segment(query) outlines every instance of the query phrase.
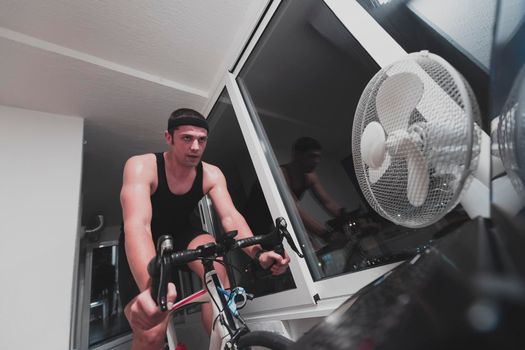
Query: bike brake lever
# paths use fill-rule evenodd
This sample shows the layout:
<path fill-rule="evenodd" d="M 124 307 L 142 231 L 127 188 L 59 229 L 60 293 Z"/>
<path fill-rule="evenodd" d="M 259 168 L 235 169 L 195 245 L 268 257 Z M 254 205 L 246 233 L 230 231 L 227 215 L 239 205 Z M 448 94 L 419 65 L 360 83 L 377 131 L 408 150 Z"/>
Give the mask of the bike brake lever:
<path fill-rule="evenodd" d="M 157 304 L 158 304 L 161 311 L 167 311 L 167 295 L 168 285 L 171 274 L 171 265 L 168 257 L 164 256 L 161 260 L 160 271 L 160 277 L 158 290 L 158 294 L 156 297 Z"/>
<path fill-rule="evenodd" d="M 158 257 L 153 259 L 148 266 L 148 271 L 151 277 L 151 293 L 152 299 L 159 305 L 160 311 L 167 311 L 167 294 L 168 284 L 171 279 L 171 269 L 172 271 L 171 261 L 169 255 L 173 249 L 172 240 L 170 236 L 165 235 L 160 237 L 157 243 L 157 251 Z"/>
<path fill-rule="evenodd" d="M 279 230 L 281 236 L 285 238 L 292 250 L 301 258 L 305 257 L 304 256 L 299 250 L 296 245 L 287 229 L 287 224 L 285 219 L 281 217 L 280 217 L 276 219 L 276 226 Z M 283 253 L 284 255 L 284 251 L 283 249 Z"/>
<path fill-rule="evenodd" d="M 291 236 L 287 230 L 285 233 L 285 237 L 288 243 L 292 249 L 299 257 L 300 258 L 304 258 L 304 256 L 299 250 L 295 244 Z"/>

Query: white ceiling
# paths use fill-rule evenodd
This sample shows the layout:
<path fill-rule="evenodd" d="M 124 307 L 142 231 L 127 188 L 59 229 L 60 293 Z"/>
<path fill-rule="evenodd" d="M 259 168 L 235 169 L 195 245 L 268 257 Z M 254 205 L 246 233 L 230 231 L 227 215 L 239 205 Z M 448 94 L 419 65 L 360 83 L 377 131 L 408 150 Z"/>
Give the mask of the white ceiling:
<path fill-rule="evenodd" d="M 261 0 L 161 0 L 151 1 L 135 0 L 91 1 L 75 0 L 1 0 L 0 8 L 0 104 L 17 107 L 86 118 L 83 183 L 83 217 L 90 217 L 97 213 L 103 213 L 113 225 L 120 221 L 118 200 L 123 162 L 132 154 L 163 150 L 162 133 L 169 115 L 175 108 L 188 107 L 203 111 L 221 78 L 234 62 L 267 3 Z"/>
<path fill-rule="evenodd" d="M 93 1 L 72 0 L 3 0 L 0 4 L 0 23 L 1 27 L 131 68 L 207 92 L 212 88 L 212 84 L 218 73 L 217 68 L 225 63 L 234 47 L 239 36 L 244 36 L 266 1 L 254 0 L 158 0 L 154 1 L 132 0 Z"/>

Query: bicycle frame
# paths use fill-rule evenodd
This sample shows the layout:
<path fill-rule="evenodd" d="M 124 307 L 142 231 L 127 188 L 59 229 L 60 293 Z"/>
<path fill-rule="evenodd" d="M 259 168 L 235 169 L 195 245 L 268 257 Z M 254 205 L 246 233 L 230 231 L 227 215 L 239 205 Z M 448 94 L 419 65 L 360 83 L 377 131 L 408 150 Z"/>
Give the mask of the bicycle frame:
<path fill-rule="evenodd" d="M 171 314 L 191 305 L 198 305 L 211 302 L 213 312 L 212 325 L 209 350 L 220 350 L 225 349 L 226 345 L 231 339 L 231 335 L 228 328 L 233 332 L 237 331 L 241 326 L 233 315 L 224 295 L 218 292 L 224 288 L 216 272 L 213 268 L 213 263 L 210 261 L 203 261 L 205 268 L 205 279 L 207 287 L 175 303 L 170 312 Z M 177 340 L 175 326 L 171 320 L 168 324 L 167 334 L 169 349 L 174 350 L 177 345 Z M 225 322 L 229 326 L 225 327 Z"/>
<path fill-rule="evenodd" d="M 205 272 L 204 279 L 206 288 L 178 302 L 170 309 L 170 313 L 192 304 L 207 302 L 212 302 L 212 325 L 209 350 L 235 349 L 238 341 L 249 329 L 238 314 L 235 302 L 235 297 L 241 295 L 247 300 L 247 294 L 239 287 L 231 292 L 225 291 L 213 266 L 216 259 L 229 251 L 259 244 L 270 244 L 274 247 L 274 251 L 284 257 L 285 253 L 281 242 L 285 237 L 292 249 L 299 257 L 303 257 L 286 228 L 286 221 L 281 217 L 276 219 L 275 229 L 267 235 L 248 237 L 234 241 L 237 231 L 233 231 L 226 233 L 221 243 L 210 242 L 193 249 L 173 252 L 172 237 L 167 235 L 159 237 L 157 244 L 157 254 L 150 262 L 147 268 L 152 280 L 152 297 L 159 306 L 160 310 L 167 311 L 167 288 L 172 264 L 183 264 L 201 259 Z M 170 320 L 167 333 L 170 350 L 174 350 L 177 344 L 174 326 Z M 261 334 L 255 334 L 260 337 L 267 338 Z"/>

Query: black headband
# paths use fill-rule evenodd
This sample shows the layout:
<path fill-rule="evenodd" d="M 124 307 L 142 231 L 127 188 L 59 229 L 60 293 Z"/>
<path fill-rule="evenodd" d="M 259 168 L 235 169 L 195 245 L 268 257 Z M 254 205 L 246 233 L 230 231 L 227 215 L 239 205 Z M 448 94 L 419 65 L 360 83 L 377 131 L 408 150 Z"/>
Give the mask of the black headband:
<path fill-rule="evenodd" d="M 203 128 L 209 131 L 209 127 L 206 119 L 204 119 L 188 116 L 181 116 L 183 117 L 171 118 L 169 119 L 168 126 L 168 131 L 171 132 L 177 127 L 183 125 L 191 125 Z"/>

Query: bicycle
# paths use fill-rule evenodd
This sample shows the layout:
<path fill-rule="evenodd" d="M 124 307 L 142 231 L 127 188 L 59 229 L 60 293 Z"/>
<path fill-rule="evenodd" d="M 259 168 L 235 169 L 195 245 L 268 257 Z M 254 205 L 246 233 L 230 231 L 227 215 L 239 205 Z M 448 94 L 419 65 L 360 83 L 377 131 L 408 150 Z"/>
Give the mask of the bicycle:
<path fill-rule="evenodd" d="M 340 214 L 335 218 L 326 221 L 325 226 L 329 228 L 328 232 L 323 239 L 326 243 L 326 245 L 315 252 L 319 257 L 334 251 L 343 249 L 348 250 L 354 250 L 362 236 L 359 225 L 354 219 L 351 214 L 342 209 Z"/>
<path fill-rule="evenodd" d="M 374 237 L 374 233 L 379 231 L 380 226 L 374 223 L 363 222 L 363 219 L 359 212 L 355 211 L 351 212 L 342 209 L 339 215 L 335 218 L 326 221 L 326 225 L 329 229 L 328 234 L 324 238 L 326 245 L 316 251 L 317 258 L 322 264 L 322 268 L 325 273 L 329 273 L 330 267 L 325 261 L 330 261 L 333 259 L 327 257 L 337 252 L 344 262 L 344 266 L 338 267 L 344 271 L 354 270 L 358 268 L 365 268 L 376 262 L 376 258 L 369 256 L 366 247 L 372 245 L 379 249 L 377 241 Z"/>
<path fill-rule="evenodd" d="M 330 266 L 324 262 L 326 261 L 331 262 L 331 259 L 324 259 L 335 252 L 343 253 L 340 261 L 345 264 L 338 267 L 337 274 L 346 271 L 357 271 L 363 269 L 390 262 L 395 262 L 409 259 L 414 255 L 409 252 L 402 252 L 392 253 L 387 248 L 383 247 L 376 235 L 380 233 L 385 227 L 381 222 L 382 219 L 370 219 L 369 215 L 365 215 L 359 211 L 349 212 L 342 210 L 339 216 L 326 222 L 326 226 L 331 229 L 331 235 L 326 239 L 327 245 L 316 251 L 317 258 L 322 263 L 321 267 L 325 273 L 334 274 L 334 272 L 329 270 Z"/>
<path fill-rule="evenodd" d="M 283 238 L 285 238 L 292 249 L 299 257 L 303 257 L 286 228 L 287 224 L 284 218 L 280 217 L 275 220 L 275 229 L 268 234 L 235 240 L 237 231 L 232 231 L 225 234 L 222 240 L 205 244 L 193 249 L 174 252 L 172 238 L 166 235 L 159 237 L 157 244 L 157 254 L 148 265 L 148 271 L 152 279 L 152 296 L 159 306 L 160 310 L 167 311 L 167 287 L 170 280 L 172 267 L 181 266 L 193 261 L 200 260 L 203 265 L 205 273 L 205 288 L 189 296 L 178 302 L 169 310 L 170 314 L 187 307 L 211 301 L 213 306 L 213 322 L 209 350 L 234 349 L 248 349 L 252 346 L 259 346 L 277 350 L 284 350 L 294 343 L 289 339 L 275 333 L 263 331 L 250 331 L 248 327 L 238 312 L 253 296 L 248 293 L 241 287 L 236 287 L 229 291 L 224 289 L 213 266 L 213 262 L 217 261 L 223 263 L 219 258 L 234 250 L 258 244 L 264 244 L 274 247 L 274 251 L 284 257 Z M 169 322 L 167 333 L 169 349 L 174 350 L 177 344 L 176 335 L 173 323 Z"/>

